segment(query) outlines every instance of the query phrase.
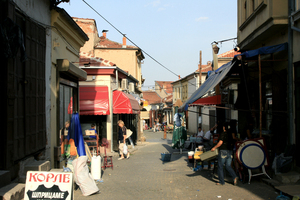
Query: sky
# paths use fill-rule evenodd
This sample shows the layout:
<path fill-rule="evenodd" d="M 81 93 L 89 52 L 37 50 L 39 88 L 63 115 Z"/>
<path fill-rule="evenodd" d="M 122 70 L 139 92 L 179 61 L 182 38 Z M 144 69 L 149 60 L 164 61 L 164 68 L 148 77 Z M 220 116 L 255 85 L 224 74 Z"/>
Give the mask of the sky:
<path fill-rule="evenodd" d="M 154 81 L 174 81 L 178 80 L 178 74 L 182 78 L 192 73 L 197 70 L 200 59 L 200 50 L 202 53 L 202 65 L 212 60 L 212 42 L 225 40 L 237 37 L 237 0 L 184 0 L 111 0 L 107 1 L 97 0 L 70 0 L 70 3 L 60 3 L 58 6 L 66 10 L 71 17 L 88 18 L 95 19 L 100 37 L 102 30 L 108 30 L 107 34 L 107 38 L 118 43 L 122 43 L 122 34 L 125 34 L 134 44 L 127 40 L 127 45 L 136 45 L 143 50 L 145 58 L 142 65 L 142 74 L 145 79 L 142 89 L 147 90 L 154 87 Z M 220 49 L 219 54 L 233 49 L 236 45 L 237 40 L 231 40 L 217 44 Z"/>

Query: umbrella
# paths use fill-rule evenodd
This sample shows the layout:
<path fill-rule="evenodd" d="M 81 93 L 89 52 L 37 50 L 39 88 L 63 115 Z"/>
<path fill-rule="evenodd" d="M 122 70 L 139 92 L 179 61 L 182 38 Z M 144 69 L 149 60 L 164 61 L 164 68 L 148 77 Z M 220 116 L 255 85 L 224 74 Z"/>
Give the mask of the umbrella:
<path fill-rule="evenodd" d="M 86 154 L 85 149 L 84 142 L 82 134 L 82 131 L 79 118 L 79 114 L 77 113 L 73 113 L 72 116 L 68 133 L 68 140 L 73 139 L 75 143 L 75 145 L 77 149 L 77 154 L 80 156 L 85 156 Z"/>

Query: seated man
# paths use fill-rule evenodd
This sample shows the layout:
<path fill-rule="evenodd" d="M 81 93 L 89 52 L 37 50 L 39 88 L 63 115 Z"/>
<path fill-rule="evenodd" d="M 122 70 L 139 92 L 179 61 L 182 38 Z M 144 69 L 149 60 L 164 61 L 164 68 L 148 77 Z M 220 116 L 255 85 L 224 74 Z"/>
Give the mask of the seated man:
<path fill-rule="evenodd" d="M 202 127 L 198 127 L 198 134 L 197 132 L 196 137 L 200 137 L 203 138 L 204 133 L 201 128 Z"/>
<path fill-rule="evenodd" d="M 203 137 L 203 141 L 204 147 L 207 149 L 205 150 L 210 150 L 212 147 L 211 137 L 214 131 L 214 128 L 212 128 L 208 131 L 207 131 Z"/>
<path fill-rule="evenodd" d="M 203 135 L 204 135 L 203 131 L 202 131 L 201 127 L 198 127 L 198 133 L 194 134 L 195 135 L 193 136 L 197 138 L 192 142 L 191 142 L 190 146 L 192 151 L 195 147 L 197 147 L 198 144 L 202 144 Z"/>
<path fill-rule="evenodd" d="M 96 132 L 94 133 L 97 134 L 97 130 L 95 128 L 95 124 L 91 124 L 91 129 L 88 130 L 93 130 Z M 89 137 L 93 139 L 96 139 L 98 137 L 95 135 L 96 136 L 91 135 Z"/>

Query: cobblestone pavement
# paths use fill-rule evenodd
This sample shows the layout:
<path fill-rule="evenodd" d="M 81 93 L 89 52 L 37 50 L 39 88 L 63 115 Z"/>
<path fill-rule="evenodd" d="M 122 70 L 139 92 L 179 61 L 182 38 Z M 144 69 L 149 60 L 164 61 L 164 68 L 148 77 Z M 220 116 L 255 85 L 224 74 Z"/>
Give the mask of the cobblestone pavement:
<path fill-rule="evenodd" d="M 120 200 L 125 199 L 163 199 L 221 199 L 244 200 L 260 199 L 264 200 L 269 199 L 274 199 L 279 195 L 272 187 L 260 181 L 260 177 L 253 177 L 250 184 L 244 184 L 239 181 L 238 186 L 234 186 L 229 176 L 224 186 L 216 186 L 217 179 L 212 174 L 212 170 L 193 171 L 193 164 L 188 162 L 187 153 L 179 154 L 179 150 L 175 150 L 171 148 L 172 134 L 167 134 L 167 139 L 163 139 L 163 132 L 158 132 L 154 133 L 146 130 L 144 133 L 147 141 L 136 146 L 129 159 L 121 160 L 117 160 L 118 156 L 114 156 L 113 161 L 114 166 L 113 171 L 110 167 L 104 171 L 102 176 L 103 182 L 97 184 L 100 190 L 100 194 L 84 197 L 79 189 L 74 192 L 75 199 L 84 199 L 88 200 L 93 199 L 116 199 Z M 173 152 L 170 162 L 162 162 L 161 157 L 161 152 Z"/>

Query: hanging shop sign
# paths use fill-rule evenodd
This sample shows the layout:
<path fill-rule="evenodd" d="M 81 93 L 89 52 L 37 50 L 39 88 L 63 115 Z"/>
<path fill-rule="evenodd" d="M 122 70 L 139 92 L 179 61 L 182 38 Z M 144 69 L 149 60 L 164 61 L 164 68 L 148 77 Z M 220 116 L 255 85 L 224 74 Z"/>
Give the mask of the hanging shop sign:
<path fill-rule="evenodd" d="M 51 172 L 31 171 L 27 172 L 25 189 L 24 200 L 51 200 L 55 199 L 64 200 L 72 200 L 73 195 L 72 190 L 73 192 L 73 174 L 69 172 Z"/>

